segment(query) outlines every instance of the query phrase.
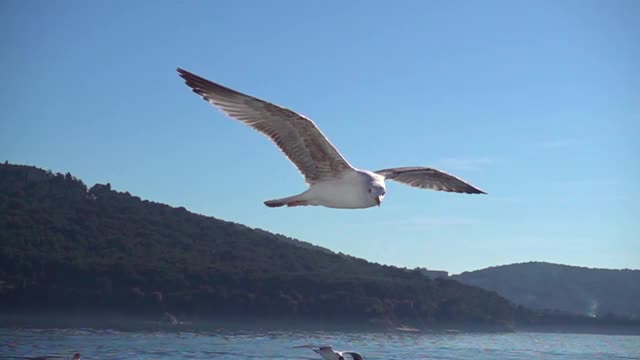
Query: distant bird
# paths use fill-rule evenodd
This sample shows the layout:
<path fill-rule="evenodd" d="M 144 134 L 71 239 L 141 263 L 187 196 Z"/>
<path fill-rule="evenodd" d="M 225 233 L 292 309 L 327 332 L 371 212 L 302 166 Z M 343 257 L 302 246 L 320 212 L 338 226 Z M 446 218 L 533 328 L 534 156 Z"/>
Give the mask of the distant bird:
<path fill-rule="evenodd" d="M 165 320 L 172 325 L 191 325 L 192 323 L 188 321 L 180 321 L 172 314 L 168 312 L 165 312 L 164 315 Z"/>
<path fill-rule="evenodd" d="M 173 314 L 166 312 L 164 314 L 165 319 L 170 323 L 173 325 L 179 324 L 179 322 L 176 317 Z"/>
<path fill-rule="evenodd" d="M 178 67 L 177 72 L 194 92 L 229 116 L 238 120 L 269 137 L 292 162 L 303 175 L 309 188 L 300 194 L 264 202 L 267 207 L 317 205 L 332 208 L 354 209 L 367 208 L 380 205 L 386 193 L 385 179 L 397 181 L 411 186 L 440 191 L 476 194 L 486 194 L 485 192 L 454 176 L 432 168 L 424 167 L 404 167 L 384 169 L 375 172 L 353 168 L 323 134 L 311 119 L 293 111 L 223 86 L 203 78 Z"/>
<path fill-rule="evenodd" d="M 402 325 L 399 327 L 394 328 L 399 331 L 406 332 L 419 332 L 420 330 L 416 328 L 412 327 L 409 327 L 405 325 Z"/>
<path fill-rule="evenodd" d="M 364 359 L 361 354 L 351 351 L 337 351 L 333 350 L 332 346 L 324 346 L 304 345 L 299 346 L 295 346 L 294 348 L 308 348 L 321 355 L 323 359 L 328 360 L 345 360 L 349 359 L 356 360 L 362 360 Z"/>

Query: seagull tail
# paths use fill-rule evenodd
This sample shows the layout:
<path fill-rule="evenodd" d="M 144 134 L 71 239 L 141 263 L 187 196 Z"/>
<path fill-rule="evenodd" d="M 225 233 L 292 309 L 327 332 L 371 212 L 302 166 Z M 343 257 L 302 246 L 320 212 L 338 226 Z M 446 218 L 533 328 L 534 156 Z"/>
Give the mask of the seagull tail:
<path fill-rule="evenodd" d="M 301 194 L 284 198 L 269 200 L 265 201 L 264 204 L 269 207 L 281 207 L 285 205 L 289 207 L 296 206 L 301 206 L 310 205 L 309 201 L 304 198 L 303 194 L 305 193 Z"/>
<path fill-rule="evenodd" d="M 272 200 L 268 200 L 263 203 L 268 207 L 280 207 L 286 205 L 286 201 L 285 203 L 282 199 L 276 199 Z"/>

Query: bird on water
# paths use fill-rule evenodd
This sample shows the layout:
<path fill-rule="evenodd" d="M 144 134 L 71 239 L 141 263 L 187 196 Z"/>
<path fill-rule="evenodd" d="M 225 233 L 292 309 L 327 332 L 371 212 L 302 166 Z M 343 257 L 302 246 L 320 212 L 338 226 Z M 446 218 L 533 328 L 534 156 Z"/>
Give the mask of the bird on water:
<path fill-rule="evenodd" d="M 364 358 L 360 353 L 352 351 L 337 351 L 333 349 L 330 345 L 321 346 L 307 345 L 302 345 L 300 346 L 296 346 L 293 348 L 308 348 L 320 355 L 326 360 L 363 360 Z"/>

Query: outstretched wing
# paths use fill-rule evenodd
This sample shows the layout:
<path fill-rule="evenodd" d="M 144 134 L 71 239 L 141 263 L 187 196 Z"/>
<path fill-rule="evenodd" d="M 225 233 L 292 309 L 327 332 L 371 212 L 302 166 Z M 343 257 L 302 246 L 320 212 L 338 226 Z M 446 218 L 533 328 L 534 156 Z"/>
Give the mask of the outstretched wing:
<path fill-rule="evenodd" d="M 182 69 L 178 68 L 178 72 L 194 92 L 229 116 L 238 120 L 269 137 L 293 163 L 304 176 L 307 183 L 312 184 L 322 180 L 338 177 L 343 171 L 354 170 L 351 166 L 310 119 L 293 111 L 254 97 L 239 92 L 215 83 Z"/>
<path fill-rule="evenodd" d="M 362 355 L 356 352 L 348 351 L 343 351 L 342 354 L 344 355 L 346 354 L 351 356 L 353 360 L 363 360 L 363 359 Z"/>
<path fill-rule="evenodd" d="M 401 167 L 399 168 L 392 168 L 375 171 L 375 173 L 383 176 L 388 179 L 400 182 L 410 186 L 439 191 L 453 192 L 475 194 L 485 194 L 487 193 L 462 180 L 454 176 L 433 168 L 421 167 Z"/>
<path fill-rule="evenodd" d="M 323 358 L 328 359 L 335 357 L 335 352 L 332 347 L 333 346 L 321 346 L 316 349 L 311 349 L 322 356 Z"/>

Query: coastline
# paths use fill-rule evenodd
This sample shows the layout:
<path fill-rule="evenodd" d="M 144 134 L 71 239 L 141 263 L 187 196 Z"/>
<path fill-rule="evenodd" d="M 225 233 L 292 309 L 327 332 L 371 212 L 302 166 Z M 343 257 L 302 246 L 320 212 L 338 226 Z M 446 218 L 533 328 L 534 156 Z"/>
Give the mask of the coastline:
<path fill-rule="evenodd" d="M 554 323 L 545 324 L 503 323 L 487 324 L 468 322 L 434 322 L 413 327 L 415 330 L 407 331 L 397 330 L 402 325 L 378 322 L 334 321 L 324 321 L 317 319 L 286 317 L 257 317 L 198 315 L 182 316 L 177 313 L 175 323 L 169 322 L 164 314 L 140 314 L 111 311 L 92 312 L 79 310 L 57 311 L 40 310 L 36 311 L 12 311 L 0 310 L 0 328 L 74 329 L 81 329 L 127 331 L 199 332 L 218 332 L 222 331 L 241 332 L 267 331 L 272 332 L 297 330 L 301 331 L 356 332 L 386 333 L 409 336 L 440 335 L 454 335 L 466 333 L 511 333 L 515 332 L 616 335 L 640 335 L 640 323 L 618 324 L 568 324 Z"/>

